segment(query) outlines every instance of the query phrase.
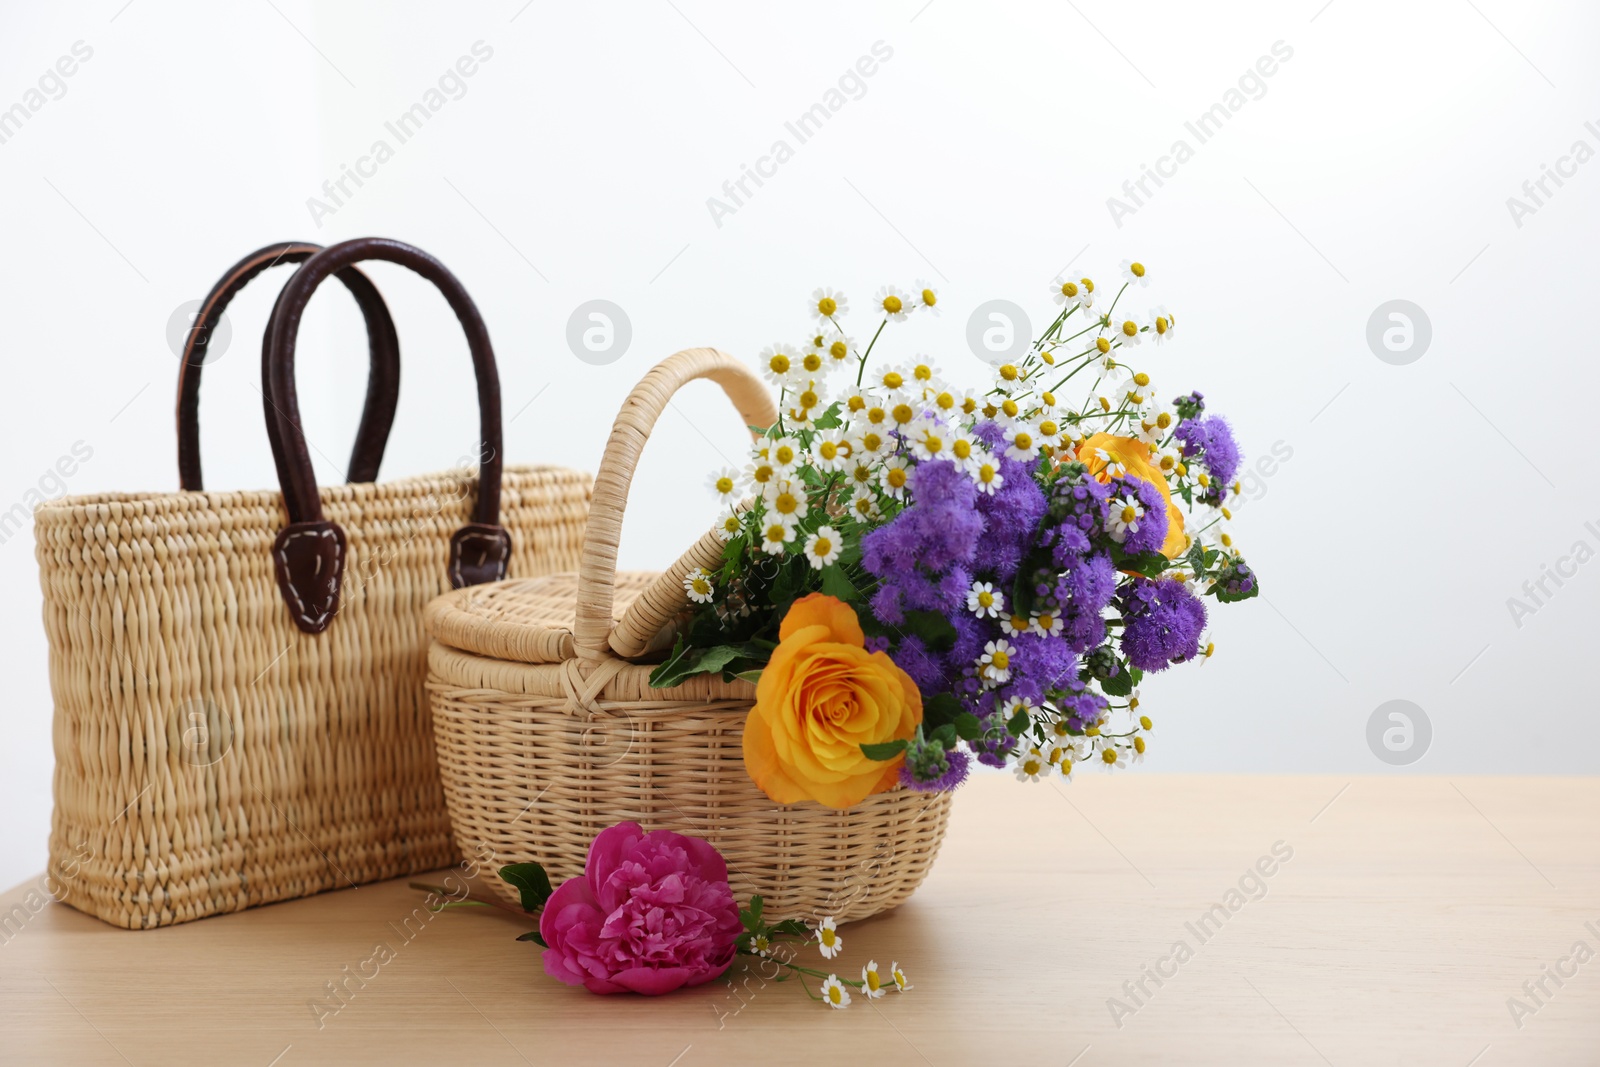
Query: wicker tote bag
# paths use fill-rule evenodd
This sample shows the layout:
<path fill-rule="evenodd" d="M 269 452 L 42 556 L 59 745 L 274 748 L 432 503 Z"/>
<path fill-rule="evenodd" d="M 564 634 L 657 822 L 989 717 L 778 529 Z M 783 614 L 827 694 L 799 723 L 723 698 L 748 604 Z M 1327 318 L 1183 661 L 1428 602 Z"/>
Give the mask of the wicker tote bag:
<path fill-rule="evenodd" d="M 121 927 L 148 928 L 443 866 L 456 859 L 438 778 L 426 698 L 423 605 L 444 590 L 512 575 L 532 576 L 575 566 L 591 489 L 587 475 L 555 468 L 503 466 L 499 385 L 488 333 L 475 306 L 455 277 L 430 255 L 400 242 L 368 238 L 329 247 L 293 246 L 277 259 L 305 258 L 280 295 L 263 346 L 264 409 L 282 491 L 145 493 L 70 497 L 39 508 L 35 523 L 54 700 L 55 797 L 50 864 L 65 902 Z M 374 478 L 394 410 L 398 346 L 383 302 L 353 265 L 369 258 L 403 264 L 438 287 L 465 330 L 477 378 L 482 452 L 473 468 L 389 482 L 317 487 L 299 420 L 292 368 L 301 313 L 318 285 L 334 273 L 354 292 L 366 315 L 374 368 L 351 475 Z M 198 490 L 197 359 L 185 358 L 179 412 L 184 484 Z M 224 278 L 190 340 L 194 356 L 230 294 L 284 250 L 276 245 Z"/>
<path fill-rule="evenodd" d="M 679 387 L 701 377 L 718 382 L 749 426 L 769 426 L 777 416 L 763 383 L 733 358 L 708 348 L 682 351 L 651 370 L 628 399 L 615 423 L 597 478 L 579 572 L 512 581 L 446 593 L 428 606 L 430 688 L 441 773 L 457 843 L 465 854 L 496 857 L 498 863 L 536 860 L 557 880 L 582 873 L 590 841 L 600 831 L 624 819 L 704 837 L 722 850 L 736 896 L 763 895 L 766 913 L 773 917 L 859 919 L 900 905 L 927 876 L 947 827 L 950 793 L 917 793 L 898 786 L 843 812 L 817 804 L 777 805 L 751 781 L 743 763 L 742 729 L 756 692 L 753 684 L 700 675 L 668 690 L 650 687 L 651 660 L 661 658 L 688 603 L 682 581 L 691 568 L 718 566 L 724 547 L 712 532 L 661 575 L 615 572 L 624 509 L 636 462 L 658 416 Z M 510 886 L 494 888 L 514 901 Z"/>

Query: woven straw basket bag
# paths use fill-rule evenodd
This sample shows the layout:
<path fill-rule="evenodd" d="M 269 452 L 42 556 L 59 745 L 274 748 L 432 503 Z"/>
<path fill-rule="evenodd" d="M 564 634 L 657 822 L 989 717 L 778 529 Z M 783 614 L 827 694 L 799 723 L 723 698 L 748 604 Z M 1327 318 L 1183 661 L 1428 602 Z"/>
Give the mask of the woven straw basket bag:
<path fill-rule="evenodd" d="M 444 590 L 487 580 L 568 570 L 576 564 L 590 491 L 587 475 L 555 468 L 502 468 L 498 381 L 488 335 L 468 295 L 438 260 L 399 242 L 365 238 L 320 251 L 313 245 L 275 245 L 242 261 L 208 296 L 184 357 L 179 410 L 182 492 L 71 497 L 39 508 L 35 525 L 54 698 L 55 802 L 50 846 L 52 874 L 66 903 L 122 927 L 147 928 L 444 866 L 456 859 L 438 777 L 426 693 L 425 604 Z M 354 263 L 375 257 L 406 265 L 440 288 L 466 331 L 478 379 L 483 453 L 471 469 L 372 485 L 393 418 L 399 349 L 386 307 Z M 252 277 L 275 263 L 306 260 L 281 293 L 264 348 L 265 410 L 283 492 L 201 492 L 196 407 L 202 346 L 229 298 Z M 350 473 L 358 484 L 317 488 L 301 430 L 292 379 L 296 331 L 307 299 L 333 273 L 354 293 L 367 319 L 373 374 Z"/>
<path fill-rule="evenodd" d="M 900 905 L 926 877 L 947 827 L 950 795 L 918 793 L 898 787 L 842 812 L 814 803 L 778 806 L 750 780 L 743 762 L 741 732 L 755 695 L 754 684 L 701 675 L 670 689 L 651 688 L 649 661 L 671 644 L 677 617 L 689 606 L 681 580 L 692 568 L 720 565 L 723 544 L 711 532 L 663 575 L 618 574 L 615 569 L 621 522 L 636 462 L 659 414 L 679 387 L 699 377 L 718 382 L 749 426 L 769 426 L 777 416 L 764 384 L 734 359 L 711 349 L 693 349 L 676 354 L 652 370 L 630 395 L 615 423 L 597 478 L 579 572 L 445 593 L 427 608 L 431 696 L 442 779 L 458 846 L 466 854 L 492 856 L 498 864 L 536 860 L 557 880 L 581 873 L 592 837 L 623 819 L 704 837 L 725 855 L 736 896 L 762 895 L 767 914 L 777 917 L 859 919 Z M 495 886 L 511 901 L 510 887 Z"/>

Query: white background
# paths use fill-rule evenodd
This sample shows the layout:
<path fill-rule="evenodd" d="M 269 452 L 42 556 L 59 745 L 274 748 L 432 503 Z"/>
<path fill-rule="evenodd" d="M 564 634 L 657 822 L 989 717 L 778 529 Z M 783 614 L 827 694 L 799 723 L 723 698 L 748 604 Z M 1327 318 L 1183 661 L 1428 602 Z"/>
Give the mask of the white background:
<path fill-rule="evenodd" d="M 1049 316 L 1046 283 L 1068 264 L 1106 280 L 1129 254 L 1149 264 L 1154 284 L 1133 303 L 1165 302 L 1181 320 L 1179 344 L 1141 361 L 1172 394 L 1200 387 L 1255 458 L 1280 442 L 1293 456 L 1257 486 L 1235 525 L 1266 594 L 1214 616 L 1217 658 L 1146 684 L 1156 743 L 1142 771 L 1391 772 L 1367 747 L 1366 720 L 1385 700 L 1414 700 L 1433 722 L 1432 749 L 1403 773 L 1590 772 L 1600 731 L 1590 676 L 1600 564 L 1586 565 L 1518 628 L 1506 602 L 1581 539 L 1600 550 L 1593 467 L 1592 261 L 1600 162 L 1582 167 L 1517 226 L 1506 200 L 1581 139 L 1600 149 L 1593 5 L 1472 2 L 962 4 L 952 0 L 786 6 L 655 0 L 627 5 L 204 3 L 103 0 L 82 5 L 8 5 L 0 41 L 0 109 L 14 104 L 79 40 L 94 54 L 0 149 L 5 426 L 0 511 L 19 501 L 77 441 L 94 449 L 66 490 L 175 490 L 174 356 L 164 339 L 169 316 L 244 253 L 272 241 L 390 235 L 431 250 L 463 278 L 489 323 L 501 365 L 509 458 L 593 468 L 620 399 L 653 362 L 685 346 L 714 345 L 750 359 L 767 342 L 805 338 L 804 299 L 819 283 L 842 287 L 860 304 L 883 282 L 936 281 L 945 314 L 892 331 L 889 353 L 929 352 L 963 385 L 984 375 L 964 339 L 971 310 L 1000 296 Z M 0 785 L 0 885 L 43 868 L 50 799 L 50 697 L 30 532 L 0 544 L 0 634 L 5 650 Z M 466 348 L 441 299 L 399 268 L 373 266 L 403 337 L 404 386 L 384 477 L 446 468 L 477 436 Z M 740 427 L 711 386 L 695 386 L 667 414 L 636 483 L 624 565 L 664 565 L 712 518 L 703 474 L 740 450 Z M 272 486 L 257 384 L 259 335 L 280 270 L 233 308 L 234 345 L 206 375 L 202 411 L 209 487 Z M 303 337 L 299 391 L 321 481 L 339 481 L 366 378 L 359 316 L 337 285 L 314 302 Z M 494 53 L 419 133 L 319 227 L 306 202 L 362 155 L 479 40 Z M 632 346 L 609 367 L 580 362 L 564 339 L 573 308 L 596 297 L 617 302 L 632 320 Z M 1397 297 L 1418 303 L 1432 322 L 1432 346 L 1406 367 L 1380 362 L 1365 340 L 1373 309 Z M 784 130 L 880 40 L 893 54 L 808 144 Z M 1206 144 L 1185 130 L 1281 40 L 1293 54 Z M 1182 137 L 1195 156 L 1118 227 L 1106 203 Z M 782 137 L 795 156 L 719 226 L 706 203 Z"/>

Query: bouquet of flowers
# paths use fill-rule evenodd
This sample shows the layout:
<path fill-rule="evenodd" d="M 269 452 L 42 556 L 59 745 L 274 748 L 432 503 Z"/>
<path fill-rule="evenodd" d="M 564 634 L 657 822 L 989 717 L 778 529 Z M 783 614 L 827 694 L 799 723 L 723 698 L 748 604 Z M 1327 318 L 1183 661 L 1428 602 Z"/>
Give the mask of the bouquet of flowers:
<path fill-rule="evenodd" d="M 1205 597 L 1224 604 L 1258 595 L 1258 579 L 1233 542 L 1228 502 L 1241 454 L 1226 420 L 1208 412 L 1202 393 L 1164 394 L 1133 359 L 1137 347 L 1172 343 L 1176 317 L 1160 306 L 1136 315 L 1124 300 L 1149 284 L 1145 266 L 1128 260 L 1109 300 L 1089 278 L 1058 277 L 1049 287 L 1059 311 L 1022 359 L 1000 365 L 985 393 L 951 387 L 927 356 L 892 362 L 873 357 L 892 325 L 940 310 L 933 286 L 879 289 L 869 306 L 876 325 L 864 348 L 845 329 L 849 300 L 833 289 L 817 289 L 808 306 L 818 330 L 805 346 L 773 345 L 760 354 L 765 375 L 780 392 L 779 422 L 760 428 L 746 467 L 715 472 L 708 483 L 724 504 L 717 528 L 727 543 L 719 567 L 684 579 L 695 611 L 651 682 L 665 688 L 702 672 L 755 680 L 758 694 L 744 731 L 744 761 L 755 783 L 780 804 L 811 800 L 842 809 L 899 783 L 916 790 L 949 790 L 964 780 L 973 758 L 1034 782 L 1092 761 L 1110 769 L 1143 759 L 1152 722 L 1138 703 L 1142 675 L 1210 656 Z"/>

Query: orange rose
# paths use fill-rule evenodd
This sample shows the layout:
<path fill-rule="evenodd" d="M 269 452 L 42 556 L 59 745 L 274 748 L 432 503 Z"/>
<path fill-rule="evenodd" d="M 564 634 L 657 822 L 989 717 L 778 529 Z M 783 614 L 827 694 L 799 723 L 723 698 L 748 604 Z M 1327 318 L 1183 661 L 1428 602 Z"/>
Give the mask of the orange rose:
<path fill-rule="evenodd" d="M 1112 479 L 1106 471 L 1109 462 L 1095 453 L 1103 451 L 1110 461 L 1121 465 L 1129 476 L 1144 480 L 1156 486 L 1166 502 L 1168 521 L 1168 529 L 1161 553 L 1169 559 L 1176 559 L 1187 548 L 1183 515 L 1172 501 L 1166 476 L 1150 462 L 1151 447 L 1135 438 L 1099 433 L 1083 441 L 1079 447 L 1077 458 L 1088 466 L 1091 475 L 1104 484 Z"/>
<path fill-rule="evenodd" d="M 903 756 L 887 763 L 866 758 L 859 746 L 911 738 L 924 715 L 918 686 L 883 652 L 868 653 L 864 647 L 864 635 L 854 610 L 836 598 L 815 592 L 793 603 L 780 626 L 780 643 L 759 678 L 756 701 L 747 719 L 743 736 L 744 760 L 751 779 L 773 800 L 786 805 L 810 799 L 841 810 L 894 786 Z"/>

